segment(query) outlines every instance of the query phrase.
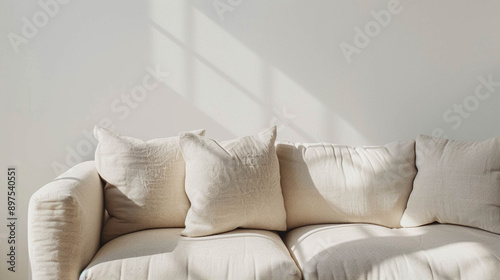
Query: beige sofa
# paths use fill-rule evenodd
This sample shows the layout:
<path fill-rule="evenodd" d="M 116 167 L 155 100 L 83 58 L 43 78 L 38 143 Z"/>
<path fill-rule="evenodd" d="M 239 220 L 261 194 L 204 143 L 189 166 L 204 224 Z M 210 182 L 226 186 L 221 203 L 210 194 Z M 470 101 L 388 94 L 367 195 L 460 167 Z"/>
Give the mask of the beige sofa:
<path fill-rule="evenodd" d="M 257 138 L 244 138 L 218 143 L 203 136 L 200 131 L 172 138 L 172 142 L 142 141 L 95 128 L 99 144 L 96 153 L 96 160 L 79 164 L 40 189 L 32 196 L 29 207 L 29 250 L 33 279 L 155 279 L 499 279 L 500 267 L 500 139 L 469 143 L 424 136 L 377 147 L 355 147 L 326 144 L 275 143 L 276 129 L 259 134 Z M 164 192 L 160 180 L 173 180 L 173 175 L 182 177 L 182 190 L 186 190 L 188 205 L 179 204 L 178 196 L 157 198 L 176 191 Z M 166 146 L 181 148 L 169 161 L 184 165 L 185 169 L 168 168 L 152 172 L 152 168 L 167 164 L 156 148 Z M 174 205 L 181 210 L 179 216 L 186 227 L 177 226 L 173 214 L 167 219 L 153 211 Z M 272 170 L 278 162 L 280 199 L 266 187 L 267 182 L 274 182 Z M 235 173 L 246 179 L 234 188 L 234 172 L 242 168 L 242 164 L 249 168 L 245 173 Z M 209 180 L 216 180 L 209 194 L 196 187 Z M 224 149 L 228 154 L 211 153 L 204 154 L 207 149 Z M 231 163 L 224 156 L 237 159 L 236 167 L 226 169 Z M 140 218 L 145 210 L 158 218 Z M 255 145 L 250 157 L 243 157 L 251 145 Z M 261 184 L 259 188 L 250 192 L 246 187 Z M 214 202 L 207 206 L 203 195 L 211 195 L 208 200 Z M 136 174 L 125 181 L 119 178 L 131 173 Z M 256 148 L 267 151 L 264 156 L 256 152 Z M 277 206 L 259 205 L 260 200 Z M 166 206 L 161 202 L 176 199 Z M 236 202 L 226 200 L 228 193 Z M 265 198 L 259 197 L 258 192 L 265 192 Z M 202 213 L 193 213 L 201 206 Z M 279 212 L 282 207 L 287 215 Z M 229 182 L 227 190 L 223 185 Z"/>

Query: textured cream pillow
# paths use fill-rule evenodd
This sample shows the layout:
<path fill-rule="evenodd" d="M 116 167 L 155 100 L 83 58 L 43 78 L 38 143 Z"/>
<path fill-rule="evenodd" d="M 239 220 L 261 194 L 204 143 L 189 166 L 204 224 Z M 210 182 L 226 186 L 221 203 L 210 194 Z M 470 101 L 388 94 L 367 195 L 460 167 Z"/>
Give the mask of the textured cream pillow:
<path fill-rule="evenodd" d="M 185 133 L 180 136 L 180 147 L 186 163 L 186 174 L 185 189 L 191 203 L 185 222 L 186 227 L 182 234 L 189 237 L 204 236 L 229 231 L 239 227 L 270 230 L 286 230 L 286 215 L 280 185 L 279 165 L 275 150 L 276 126 L 253 136 L 248 136 L 229 141 L 219 143 L 214 140 L 191 133 Z"/>
<path fill-rule="evenodd" d="M 474 227 L 497 233 L 500 233 L 500 137 L 480 142 L 464 142 L 420 135 L 416 141 L 416 163 L 418 171 L 414 183 L 414 187 L 409 198 L 408 204 L 401 221 L 401 225 L 405 227 L 413 227 L 435 222 L 456 224 Z"/>
<path fill-rule="evenodd" d="M 414 140 L 395 142 L 384 146 L 356 147 L 323 143 L 311 144 L 304 144 L 278 143 L 277 152 L 280 164 L 281 182 L 287 215 L 287 228 L 293 228 L 310 224 L 331 223 L 371 223 L 391 227 L 400 227 L 400 220 L 406 206 L 407 200 L 412 188 L 412 183 L 416 173 L 414 145 Z"/>
<path fill-rule="evenodd" d="M 96 167 L 100 175 L 106 182 L 104 189 L 105 206 L 110 216 L 103 228 L 101 239 L 102 243 L 124 234 L 144 229 L 166 227 L 184 227 L 185 217 L 190 204 L 184 190 L 185 164 L 178 146 L 179 137 L 164 138 L 145 141 L 120 135 L 100 127 L 96 126 L 94 130 L 95 138 L 99 141 L 95 155 Z M 204 134 L 204 130 L 198 130 L 193 133 L 200 135 Z"/>

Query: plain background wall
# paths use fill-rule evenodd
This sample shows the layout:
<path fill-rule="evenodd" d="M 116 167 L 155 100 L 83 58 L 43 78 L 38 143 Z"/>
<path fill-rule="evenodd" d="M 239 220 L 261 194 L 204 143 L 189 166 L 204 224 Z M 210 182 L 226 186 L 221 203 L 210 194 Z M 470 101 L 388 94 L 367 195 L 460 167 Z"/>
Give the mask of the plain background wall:
<path fill-rule="evenodd" d="M 500 1 L 370 1 L 200 0 L 186 1 L 156 0 L 134 1 L 22 1 L 6 0 L 0 2 L 0 161 L 0 217 L 1 279 L 29 279 L 29 267 L 27 251 L 26 216 L 29 198 L 35 191 L 75 163 L 92 159 L 95 145 L 90 136 L 96 123 L 111 125 L 119 133 L 144 139 L 172 136 L 186 130 L 205 128 L 208 136 L 221 140 L 255 133 L 271 125 L 277 125 L 280 140 L 311 142 L 329 142 L 354 145 L 375 145 L 412 138 L 419 134 L 441 134 L 458 140 L 480 140 L 500 135 L 500 32 Z M 8 166 L 17 166 L 17 264 L 15 273 L 7 271 L 7 234 L 6 175 Z M 157 84 L 149 72 L 158 69 L 162 74 Z"/>

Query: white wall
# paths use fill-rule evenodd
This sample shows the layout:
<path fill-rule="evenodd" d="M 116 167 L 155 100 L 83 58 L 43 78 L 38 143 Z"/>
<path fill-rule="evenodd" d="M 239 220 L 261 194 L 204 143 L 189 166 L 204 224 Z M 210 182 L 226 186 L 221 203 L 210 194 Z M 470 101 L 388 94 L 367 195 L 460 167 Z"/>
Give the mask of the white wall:
<path fill-rule="evenodd" d="M 394 140 L 414 138 L 418 134 L 441 134 L 460 140 L 479 140 L 500 135 L 500 83 L 500 32 L 499 1 L 302 1 L 268 0 L 118 1 L 40 0 L 48 5 L 51 16 L 35 1 L 4 0 L 0 4 L 0 120 L 0 202 L 0 226 L 7 222 L 6 174 L 8 165 L 18 168 L 17 204 L 17 265 L 15 274 L 7 270 L 6 255 L 0 256 L 0 279 L 28 279 L 26 216 L 29 196 L 63 170 L 77 162 L 93 158 L 93 146 L 86 136 L 98 122 L 111 122 L 119 133 L 145 139 L 172 136 L 189 129 L 206 128 L 208 136 L 221 140 L 254 133 L 272 124 L 278 124 L 280 140 L 313 142 L 320 141 L 357 145 L 383 144 Z M 8 249 L 5 226 L 1 226 L 0 243 L 1 253 Z M 158 77 L 161 83 L 151 78 L 150 69 L 158 68 L 169 74 Z M 133 91 L 140 101 L 124 101 Z M 137 90 L 144 84 L 150 88 L 142 96 Z M 382 24 L 376 22 L 374 13 L 382 16 Z M 36 30 L 30 29 L 24 18 L 35 26 Z M 494 82 L 485 88 L 488 78 Z"/>

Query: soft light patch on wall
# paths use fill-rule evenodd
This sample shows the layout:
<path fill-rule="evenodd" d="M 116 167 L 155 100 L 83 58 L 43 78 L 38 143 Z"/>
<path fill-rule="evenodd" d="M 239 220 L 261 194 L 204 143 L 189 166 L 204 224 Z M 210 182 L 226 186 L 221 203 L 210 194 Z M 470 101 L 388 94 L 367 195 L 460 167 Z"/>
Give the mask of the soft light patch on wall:
<path fill-rule="evenodd" d="M 235 135 L 243 135 L 269 125 L 278 125 L 280 138 L 292 141 L 319 141 L 328 137 L 328 130 L 322 129 L 325 117 L 335 114 L 325 106 L 327 106 L 289 77 L 230 34 L 218 23 L 187 3 L 169 3 L 155 1 L 151 2 L 151 59 L 166 66 L 171 74 L 166 84 L 177 94 L 189 100 L 191 104 L 208 115 Z M 348 133 L 355 131 L 355 127 L 350 127 L 345 123 L 340 128 L 349 128 Z M 172 10 L 178 13 L 173 14 Z"/>

